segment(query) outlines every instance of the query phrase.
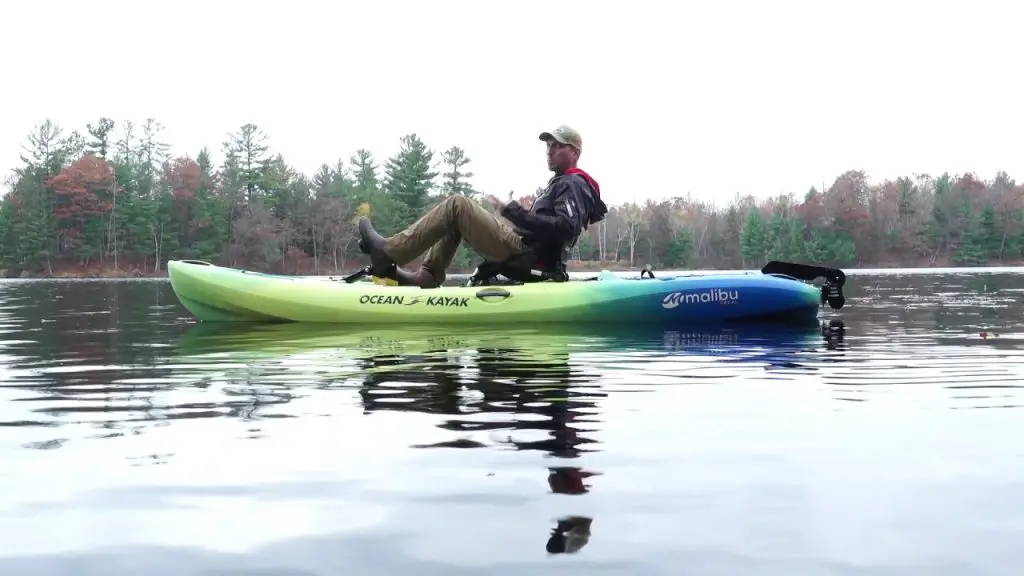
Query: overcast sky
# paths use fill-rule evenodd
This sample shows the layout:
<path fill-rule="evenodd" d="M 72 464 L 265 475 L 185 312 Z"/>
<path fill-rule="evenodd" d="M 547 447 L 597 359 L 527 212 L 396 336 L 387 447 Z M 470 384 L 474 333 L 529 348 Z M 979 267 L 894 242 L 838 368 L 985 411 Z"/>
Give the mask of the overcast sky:
<path fill-rule="evenodd" d="M 106 115 L 118 120 L 154 117 L 163 123 L 174 153 L 193 155 L 206 144 L 220 161 L 220 143 L 241 124 L 254 121 L 266 131 L 272 148 L 305 173 L 365 146 L 382 161 L 398 149 L 401 135 L 415 131 L 438 153 L 453 144 L 468 150 L 477 187 L 492 193 L 531 192 L 549 177 L 537 133 L 568 122 L 585 137 L 581 166 L 600 180 L 605 197 L 613 201 L 689 194 L 726 203 L 738 192 L 764 195 L 828 184 L 846 169 L 865 169 L 874 180 L 908 174 L 974 171 L 986 180 L 1002 169 L 1024 181 L 1024 159 L 1018 135 L 1024 122 L 1018 69 L 1020 9 L 1013 2 L 801 1 L 698 2 L 525 0 L 510 2 L 418 0 L 244 2 L 177 0 L 173 2 L 39 0 L 3 3 L 0 9 L 0 56 L 5 87 L 0 112 L 0 168 L 5 174 L 18 163 L 19 148 L 34 125 L 48 116 L 69 130 Z"/>

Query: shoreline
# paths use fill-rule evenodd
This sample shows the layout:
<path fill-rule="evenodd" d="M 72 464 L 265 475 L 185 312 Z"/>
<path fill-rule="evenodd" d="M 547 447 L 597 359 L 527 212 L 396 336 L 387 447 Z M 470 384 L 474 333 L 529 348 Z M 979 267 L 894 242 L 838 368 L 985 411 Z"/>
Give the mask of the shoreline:
<path fill-rule="evenodd" d="M 157 272 L 141 269 L 135 266 L 115 267 L 111 265 L 99 266 L 61 265 L 53 267 L 52 274 L 45 270 L 39 271 L 0 269 L 0 280 L 79 279 L 167 279 L 168 274 L 165 268 Z M 917 263 L 909 265 L 899 262 L 869 263 L 840 267 L 844 271 L 867 270 L 934 270 L 939 269 L 964 270 L 1002 268 L 1024 268 L 1024 259 L 978 266 L 963 266 L 944 261 L 942 262 Z M 588 261 L 584 262 L 574 262 L 568 267 L 569 273 L 597 273 L 603 270 L 619 273 L 640 273 L 642 267 L 633 267 L 612 261 L 603 262 Z M 301 270 L 286 266 L 284 271 L 266 271 L 239 265 L 238 268 L 261 272 L 275 273 L 291 276 L 330 277 L 345 276 L 362 268 L 365 264 L 356 264 L 337 271 L 327 271 Z M 683 268 L 672 271 L 726 272 L 732 273 L 738 271 L 733 269 L 696 269 Z M 452 269 L 447 274 L 457 276 L 468 276 L 474 270 Z M 652 268 L 657 273 L 658 267 Z M 749 270 L 758 269 L 750 266 Z"/>

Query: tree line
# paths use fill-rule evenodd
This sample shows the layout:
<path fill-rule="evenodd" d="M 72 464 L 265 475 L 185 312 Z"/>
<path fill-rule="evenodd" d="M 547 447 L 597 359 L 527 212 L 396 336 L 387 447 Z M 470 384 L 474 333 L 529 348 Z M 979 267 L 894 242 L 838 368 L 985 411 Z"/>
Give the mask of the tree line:
<path fill-rule="evenodd" d="M 39 123 L 24 141 L 20 165 L 7 177 L 7 193 L 0 203 L 0 263 L 9 276 L 102 273 L 161 274 L 168 259 L 199 259 L 230 266 L 284 273 L 335 274 L 367 263 L 357 248 L 357 216 L 369 214 L 385 236 L 407 226 L 440 200 L 457 193 L 480 200 L 484 193 L 473 186 L 468 153 L 455 145 L 438 153 L 413 133 L 400 138 L 398 151 L 381 163 L 365 148 L 305 175 L 294 169 L 269 145 L 267 135 L 254 123 L 242 125 L 219 146 L 223 161 L 215 166 L 208 146 L 191 155 L 171 156 L 161 123 L 151 118 L 139 123 L 102 118 L 70 133 L 49 119 Z M 648 264 L 658 268 L 749 269 L 775 258 L 848 267 L 1013 264 L 1024 258 L 1024 188 L 1002 171 L 988 181 L 971 174 L 912 175 L 872 184 L 863 170 L 841 173 L 828 188 L 758 198 L 739 194 L 723 206 L 686 196 L 611 205 L 606 220 L 586 231 L 572 251 L 572 268 L 633 268 Z M 480 259 L 464 246 L 454 262 L 455 269 L 470 270 Z"/>

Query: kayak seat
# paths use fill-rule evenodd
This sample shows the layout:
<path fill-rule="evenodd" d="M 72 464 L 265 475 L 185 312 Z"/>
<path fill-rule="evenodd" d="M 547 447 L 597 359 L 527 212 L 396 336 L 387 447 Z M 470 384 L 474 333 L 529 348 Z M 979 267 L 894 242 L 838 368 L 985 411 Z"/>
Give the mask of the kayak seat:
<path fill-rule="evenodd" d="M 514 261 L 519 257 L 516 255 L 504 261 L 485 261 L 478 265 L 467 281 L 467 286 L 514 285 L 547 281 L 556 282 L 564 282 L 570 280 L 564 262 L 560 263 L 559 268 L 553 271 L 541 270 L 519 264 Z M 499 277 L 504 277 L 504 280 L 499 280 Z"/>

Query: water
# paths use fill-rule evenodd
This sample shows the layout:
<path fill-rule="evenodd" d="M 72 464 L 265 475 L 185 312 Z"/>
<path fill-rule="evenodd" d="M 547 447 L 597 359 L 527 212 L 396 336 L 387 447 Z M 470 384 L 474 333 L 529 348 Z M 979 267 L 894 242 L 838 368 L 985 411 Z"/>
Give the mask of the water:
<path fill-rule="evenodd" d="M 1024 554 L 1016 551 L 1024 531 L 1024 449 L 1020 448 L 1024 274 L 850 274 L 847 308 L 827 314 L 833 329 L 803 331 L 669 332 L 526 329 L 512 330 L 278 327 L 227 329 L 194 324 L 164 281 L 8 281 L 0 288 L 0 574 L 348 575 L 415 574 L 877 575 L 1017 574 Z"/>

